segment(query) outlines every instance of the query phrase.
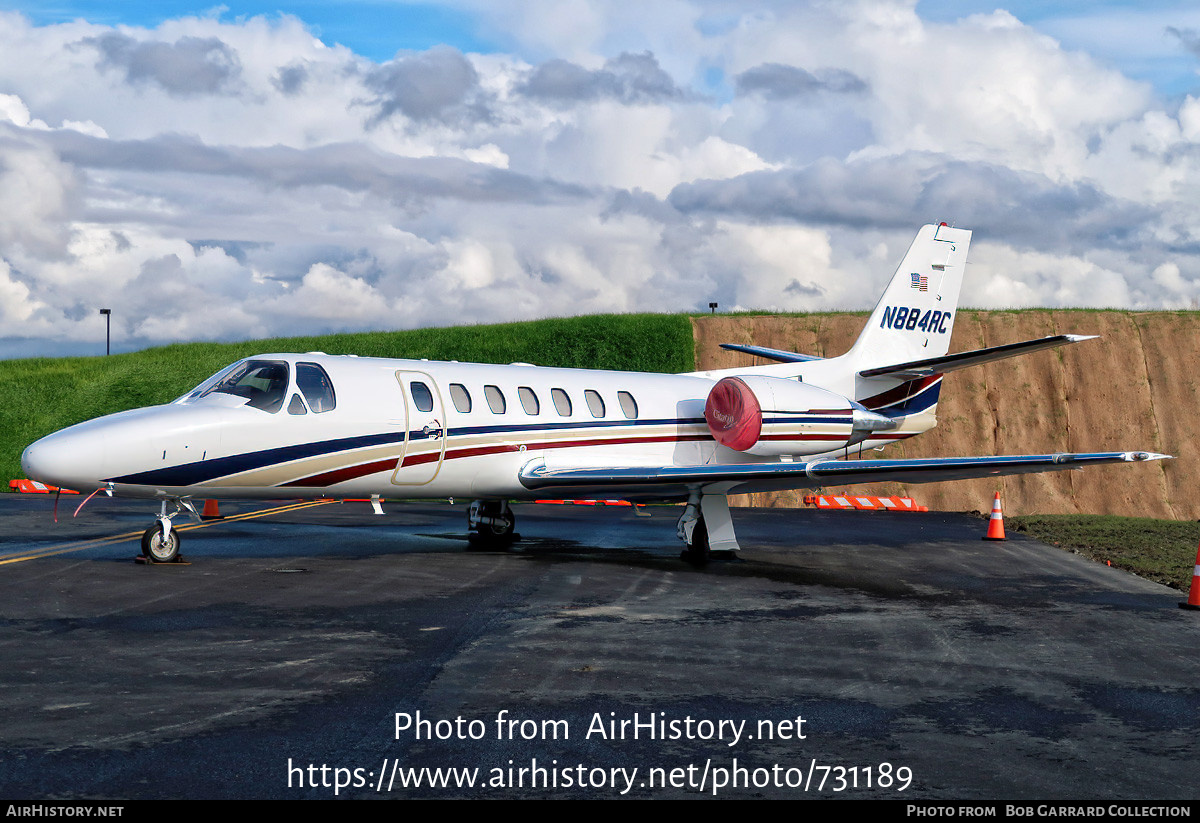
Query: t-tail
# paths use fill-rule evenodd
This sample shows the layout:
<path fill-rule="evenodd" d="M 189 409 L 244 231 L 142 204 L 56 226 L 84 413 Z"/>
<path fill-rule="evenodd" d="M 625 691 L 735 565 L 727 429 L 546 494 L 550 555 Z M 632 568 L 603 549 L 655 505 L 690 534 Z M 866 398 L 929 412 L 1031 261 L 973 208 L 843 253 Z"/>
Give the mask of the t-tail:
<path fill-rule="evenodd" d="M 756 374 L 795 379 L 851 399 L 857 408 L 854 441 L 862 449 L 913 436 L 936 426 L 936 408 L 945 372 L 1091 338 L 1077 335 L 1059 335 L 952 354 L 948 354 L 972 232 L 943 224 L 922 226 L 850 351 L 840 356 L 827 359 L 750 345 L 722 344 L 727 348 L 743 351 L 778 361 L 779 365 L 754 368 Z M 719 377 L 736 370 L 707 373 Z"/>
<path fill-rule="evenodd" d="M 892 418 L 905 417 L 902 427 L 907 432 L 923 431 L 935 425 L 934 414 L 941 387 L 942 374 L 925 368 L 916 373 L 892 372 L 890 367 L 938 358 L 948 353 L 972 232 L 943 224 L 922 226 L 901 262 L 853 347 L 839 361 L 855 375 L 853 398 L 868 409 Z"/>
<path fill-rule="evenodd" d="M 867 409 L 896 422 L 891 437 L 910 436 L 936 426 L 935 412 L 944 373 L 993 361 L 1089 339 L 1080 335 L 1057 335 L 952 354 L 948 351 L 972 232 L 943 224 L 927 225 L 920 230 L 852 349 L 838 360 L 844 369 L 854 375 L 853 399 Z"/>

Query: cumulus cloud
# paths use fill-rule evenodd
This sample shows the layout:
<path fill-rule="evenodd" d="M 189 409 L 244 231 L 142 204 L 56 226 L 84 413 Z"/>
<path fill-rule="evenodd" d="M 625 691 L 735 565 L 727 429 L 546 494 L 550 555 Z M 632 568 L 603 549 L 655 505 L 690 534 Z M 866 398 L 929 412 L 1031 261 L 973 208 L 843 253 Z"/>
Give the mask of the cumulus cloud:
<path fill-rule="evenodd" d="M 272 78 L 272 84 L 282 93 L 286 95 L 294 95 L 301 91 L 304 84 L 308 78 L 308 70 L 304 64 L 293 64 L 280 68 Z"/>
<path fill-rule="evenodd" d="M 99 64 L 102 69 L 120 70 L 131 84 L 156 84 L 171 94 L 182 96 L 218 93 L 231 87 L 237 79 L 241 69 L 237 53 L 229 45 L 217 38 L 187 36 L 170 43 L 161 41 L 140 41 L 122 33 L 112 32 L 100 36 L 85 38 L 80 44 L 94 48 L 101 54 Z"/>
<path fill-rule="evenodd" d="M 1090 183 L 1056 183 L 1044 176 L 985 163 L 960 161 L 940 155 L 909 153 L 898 156 L 846 163 L 825 159 L 805 168 L 756 172 L 725 180 L 682 184 L 673 191 L 669 200 L 679 211 L 760 220 L 787 216 L 801 223 L 850 226 L 865 224 L 898 229 L 932 219 L 952 220 L 1015 246 L 1031 248 L 1064 248 L 1081 254 L 1097 246 L 1127 247 L 1146 240 L 1142 228 L 1154 213 L 1151 208 L 1107 195 Z"/>
<path fill-rule="evenodd" d="M 603 68 L 590 71 L 577 64 L 561 59 L 552 59 L 538 66 L 519 87 L 519 92 L 533 99 L 562 104 L 572 104 L 606 98 L 629 104 L 650 103 L 685 99 L 689 94 L 677 86 L 669 74 L 662 69 L 653 54 L 646 52 L 639 54 L 623 53 L 605 62 Z"/>
<path fill-rule="evenodd" d="M 97 336 L 96 307 L 111 307 L 118 349 L 171 341 L 511 320 L 582 312 L 704 309 L 708 304 L 795 310 L 868 309 L 920 224 L 944 219 L 977 232 L 963 298 L 974 306 L 1113 305 L 1142 308 L 1195 306 L 1200 280 L 1200 98 L 1169 101 L 1101 61 L 1070 50 L 1004 11 L 930 24 L 911 1 L 871 0 L 849 4 L 765 4 L 752 9 L 694 0 L 632 6 L 617 1 L 461 3 L 511 51 L 477 55 L 446 45 L 375 61 L 322 41 L 298 18 L 182 18 L 148 29 L 78 21 L 46 27 L 0 12 L 0 314 L 0 356 L 80 351 Z M 1196 34 L 1181 24 L 1166 48 L 1192 47 Z"/>
<path fill-rule="evenodd" d="M 861 93 L 867 90 L 867 83 L 849 71 L 838 69 L 824 69 L 811 73 L 799 67 L 774 63 L 765 63 L 745 71 L 736 76 L 736 89 L 739 94 L 758 94 L 773 100 L 785 100 L 821 92 L 840 93 Z"/>
<path fill-rule="evenodd" d="M 30 321 L 44 306 L 32 298 L 29 287 L 15 278 L 11 269 L 4 261 L 0 261 L 0 316 L 9 328 L 22 326 Z"/>
<path fill-rule="evenodd" d="M 486 96 L 480 88 L 479 75 L 470 61 L 454 48 L 437 47 L 424 53 L 398 58 L 370 71 L 364 82 L 378 96 L 372 101 L 377 107 L 376 120 L 382 120 L 399 113 L 412 120 L 465 124 L 489 120 L 491 115 L 488 109 Z"/>
<path fill-rule="evenodd" d="M 74 168 L 64 162 L 52 151 L 35 140 L 8 138 L 0 130 L 0 249 L 34 258 L 52 258 L 61 256 L 69 234 L 68 222 L 76 203 L 79 181 Z"/>

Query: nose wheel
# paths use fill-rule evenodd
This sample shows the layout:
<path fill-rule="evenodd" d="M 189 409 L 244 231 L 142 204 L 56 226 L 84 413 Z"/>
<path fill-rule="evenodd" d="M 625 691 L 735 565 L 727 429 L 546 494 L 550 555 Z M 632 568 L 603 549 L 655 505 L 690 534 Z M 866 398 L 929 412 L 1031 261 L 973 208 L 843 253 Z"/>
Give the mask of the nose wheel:
<path fill-rule="evenodd" d="M 142 554 L 153 563 L 167 563 L 176 562 L 179 557 L 180 538 L 177 530 L 171 529 L 165 535 L 161 525 L 157 523 L 145 531 L 141 540 Z"/>

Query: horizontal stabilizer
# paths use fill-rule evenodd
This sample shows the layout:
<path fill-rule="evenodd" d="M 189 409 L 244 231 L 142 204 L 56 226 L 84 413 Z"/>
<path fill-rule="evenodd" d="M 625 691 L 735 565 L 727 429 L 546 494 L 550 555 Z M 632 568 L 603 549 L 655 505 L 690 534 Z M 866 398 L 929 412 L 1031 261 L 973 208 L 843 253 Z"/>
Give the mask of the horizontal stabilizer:
<path fill-rule="evenodd" d="M 1098 336 L 1070 335 L 1055 335 L 1038 339 L 903 363 L 867 369 L 858 373 L 863 377 L 892 377 L 908 380 L 944 373 L 980 364 L 1054 347 L 1096 338 Z"/>
<path fill-rule="evenodd" d="M 805 463 L 757 463 L 687 466 L 590 468 L 584 469 L 548 469 L 542 461 L 534 461 L 520 472 L 520 482 L 529 490 L 567 489 L 618 495 L 628 498 L 656 498 L 683 497 L 696 488 L 731 494 L 882 482 L 920 483 L 1074 469 L 1093 465 L 1170 459 L 1169 455 L 1146 452 L 1105 452 L 1097 453 L 929 458 L 886 460 L 821 460 Z"/>
<path fill-rule="evenodd" d="M 825 359 L 817 356 L 794 353 L 765 347 L 724 343 L 719 345 L 725 349 L 747 353 L 779 362 L 787 363 L 812 361 Z"/>

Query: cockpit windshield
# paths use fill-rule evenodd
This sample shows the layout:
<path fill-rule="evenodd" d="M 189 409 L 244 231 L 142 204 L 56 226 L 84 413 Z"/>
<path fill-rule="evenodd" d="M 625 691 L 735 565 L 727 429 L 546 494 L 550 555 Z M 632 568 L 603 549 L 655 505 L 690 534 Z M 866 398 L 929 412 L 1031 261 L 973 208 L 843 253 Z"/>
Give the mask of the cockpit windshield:
<path fill-rule="evenodd" d="M 247 405 L 273 414 L 282 407 L 287 391 L 289 379 L 288 364 L 282 361 L 250 359 L 236 363 L 210 378 L 177 402 L 189 403 L 213 393 L 222 393 L 249 399 Z"/>
<path fill-rule="evenodd" d="M 223 380 L 225 376 L 240 366 L 241 362 L 235 362 L 219 371 L 205 380 L 195 388 L 186 394 L 177 398 L 172 402 L 176 404 L 184 404 L 192 402 L 205 394 L 216 384 Z"/>

